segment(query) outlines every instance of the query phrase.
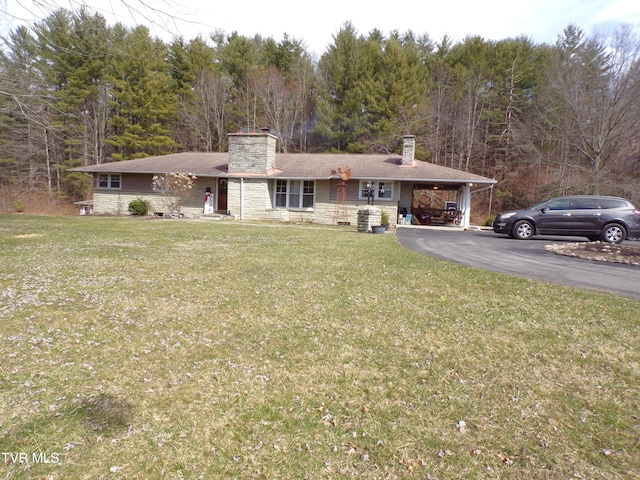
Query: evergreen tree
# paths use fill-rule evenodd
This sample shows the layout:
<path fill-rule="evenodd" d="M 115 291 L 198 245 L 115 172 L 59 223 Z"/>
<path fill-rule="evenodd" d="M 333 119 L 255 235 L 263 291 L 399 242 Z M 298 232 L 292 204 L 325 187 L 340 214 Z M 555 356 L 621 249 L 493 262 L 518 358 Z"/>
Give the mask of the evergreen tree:
<path fill-rule="evenodd" d="M 3 152 L 0 159 L 0 180 L 2 184 L 26 188 L 30 193 L 44 183 L 52 187 L 51 177 L 47 175 L 46 157 L 43 153 L 43 134 L 44 126 L 41 120 L 42 113 L 46 106 L 42 93 L 46 84 L 39 71 L 36 39 L 26 27 L 20 27 L 6 39 L 6 48 L 0 51 L 0 139 Z"/>
<path fill-rule="evenodd" d="M 130 31 L 121 26 L 115 26 L 114 38 L 121 38 L 115 44 L 111 78 L 113 85 L 111 94 L 113 114 L 110 123 L 114 131 L 106 142 L 114 147 L 113 159 L 123 160 L 170 153 L 179 145 L 170 136 L 172 123 L 175 119 L 177 102 L 176 85 L 172 78 L 165 60 L 167 56 L 167 47 L 159 40 L 152 39 L 147 28 L 140 26 Z"/>
<path fill-rule="evenodd" d="M 479 140 L 481 134 L 480 125 L 489 100 L 492 79 L 490 65 L 493 54 L 494 44 L 485 40 L 478 36 L 469 36 L 460 44 L 454 46 L 448 56 L 448 60 L 454 73 L 455 82 L 454 87 L 454 117 L 451 127 L 451 167 L 471 171 L 471 160 L 476 157 L 480 147 Z"/>
<path fill-rule="evenodd" d="M 325 141 L 327 146 L 340 150 L 359 151 L 363 146 L 356 141 L 367 131 L 367 117 L 365 87 L 363 80 L 367 78 L 368 74 L 363 67 L 363 54 L 365 39 L 359 36 L 352 24 L 347 22 L 334 37 L 334 44 L 329 46 L 329 50 L 321 57 L 319 65 L 321 86 L 321 94 L 316 131 Z M 375 53 L 375 41 L 373 40 L 368 52 Z"/>
<path fill-rule="evenodd" d="M 428 102 L 428 71 L 424 61 L 425 45 L 417 43 L 411 33 L 401 36 L 395 31 L 386 39 L 379 30 L 373 30 L 366 39 L 358 35 L 352 25 L 347 23 L 335 38 L 335 43 L 321 59 L 320 66 L 323 83 L 323 97 L 320 109 L 320 122 L 316 129 L 338 149 L 350 151 L 380 150 L 387 151 L 396 149 L 401 142 L 402 135 L 408 133 L 417 134 L 425 131 L 427 117 L 425 113 Z"/>
<path fill-rule="evenodd" d="M 150 37 L 147 28 L 108 27 L 103 17 L 82 9 L 74 13 L 60 9 L 30 29 L 22 27 L 9 34 L 0 53 L 0 183 L 33 190 L 44 184 L 48 191 L 83 196 L 83 180 L 67 173 L 68 166 L 164 154 L 177 150 L 225 151 L 228 131 L 270 127 L 279 138 L 279 151 L 325 150 L 399 152 L 402 134 L 416 134 L 420 158 L 498 178 L 500 191 L 516 205 L 518 199 L 564 192 L 629 192 L 630 198 L 638 198 L 638 139 L 640 126 L 640 41 L 631 28 L 621 28 L 612 38 L 589 38 L 573 25 L 567 28 L 554 45 L 535 45 L 525 37 L 492 42 L 471 35 L 455 45 L 446 35 L 436 44 L 425 34 L 372 31 L 364 37 L 349 23 L 344 24 L 316 66 L 301 41 L 285 35 L 281 41 L 216 32 L 207 40 L 200 38 L 187 42 L 180 37 L 168 45 Z"/>
<path fill-rule="evenodd" d="M 428 117 L 426 113 L 429 103 L 427 94 L 429 87 L 428 71 L 422 58 L 423 46 L 418 44 L 411 33 L 402 38 L 395 32 L 384 44 L 384 53 L 381 67 L 378 73 L 382 80 L 382 86 L 380 102 L 383 107 L 383 115 L 375 129 L 375 135 L 381 139 L 390 139 L 385 143 L 390 150 L 397 148 L 402 144 L 402 135 L 409 134 L 420 136 L 426 133 Z"/>
<path fill-rule="evenodd" d="M 220 62 L 221 70 L 229 76 L 232 81 L 233 89 L 232 93 L 233 101 L 231 105 L 231 114 L 234 122 L 238 127 L 256 130 L 262 128 L 262 112 L 257 98 L 256 85 L 259 75 L 259 58 L 258 49 L 263 40 L 259 36 L 252 40 L 233 32 L 223 44 L 218 44 L 217 51 L 217 57 Z"/>

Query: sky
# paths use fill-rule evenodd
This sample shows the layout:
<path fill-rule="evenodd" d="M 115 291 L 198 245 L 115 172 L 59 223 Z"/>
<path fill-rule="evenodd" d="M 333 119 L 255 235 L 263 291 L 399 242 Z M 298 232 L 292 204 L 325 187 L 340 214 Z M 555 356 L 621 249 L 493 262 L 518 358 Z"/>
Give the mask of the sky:
<path fill-rule="evenodd" d="M 377 27 L 385 36 L 395 30 L 404 33 L 410 30 L 416 35 L 427 34 L 435 42 L 447 35 L 456 43 L 469 35 L 478 35 L 487 40 L 500 40 L 524 35 L 537 43 L 553 43 L 569 24 L 578 25 L 587 35 L 610 31 L 622 23 L 632 24 L 640 33 L 640 0 L 405 0 L 400 2 L 372 0 L 365 1 L 325 0 L 320 2 L 233 0 L 220 1 L 208 0 L 0 0 L 0 34 L 4 35 L 22 24 L 45 18 L 56 8 L 78 9 L 80 5 L 87 5 L 105 17 L 110 25 L 120 22 L 128 26 L 147 25 L 153 35 L 169 41 L 177 35 L 189 40 L 198 36 L 207 37 L 216 30 L 229 34 L 233 32 L 252 37 L 256 34 L 279 41 L 283 39 L 285 33 L 291 38 L 303 41 L 310 52 L 320 55 L 326 51 L 337 33 L 346 22 L 350 22 L 359 34 L 366 35 Z"/>

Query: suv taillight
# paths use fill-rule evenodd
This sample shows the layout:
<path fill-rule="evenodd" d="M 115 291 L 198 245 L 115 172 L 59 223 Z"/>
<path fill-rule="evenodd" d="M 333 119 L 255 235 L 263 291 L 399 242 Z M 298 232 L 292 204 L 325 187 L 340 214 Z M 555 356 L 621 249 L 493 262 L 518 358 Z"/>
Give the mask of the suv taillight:
<path fill-rule="evenodd" d="M 638 216 L 640 216 L 640 210 L 635 210 L 632 212 Z"/>

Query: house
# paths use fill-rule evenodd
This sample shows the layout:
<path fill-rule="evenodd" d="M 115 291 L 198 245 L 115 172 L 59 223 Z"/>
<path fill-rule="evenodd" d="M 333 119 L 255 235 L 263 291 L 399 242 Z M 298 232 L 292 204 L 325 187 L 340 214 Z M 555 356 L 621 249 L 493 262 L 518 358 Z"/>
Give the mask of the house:
<path fill-rule="evenodd" d="M 167 173 L 185 173 L 197 177 L 195 187 L 182 206 L 181 213 L 186 217 L 197 217 L 212 213 L 227 218 L 327 224 L 357 224 L 359 211 L 371 203 L 387 213 L 392 224 L 403 220 L 402 213 L 414 214 L 414 222 L 455 221 L 463 227 L 469 227 L 472 192 L 492 186 L 495 180 L 415 159 L 415 136 L 404 136 L 402 155 L 384 154 L 276 154 L 276 137 L 267 130 L 229 134 L 229 153 L 189 152 L 81 167 L 73 170 L 94 175 L 93 214 L 127 214 L 130 200 L 143 198 L 149 201 L 152 211 L 158 214 L 167 214 L 161 195 L 153 190 L 152 176 Z"/>

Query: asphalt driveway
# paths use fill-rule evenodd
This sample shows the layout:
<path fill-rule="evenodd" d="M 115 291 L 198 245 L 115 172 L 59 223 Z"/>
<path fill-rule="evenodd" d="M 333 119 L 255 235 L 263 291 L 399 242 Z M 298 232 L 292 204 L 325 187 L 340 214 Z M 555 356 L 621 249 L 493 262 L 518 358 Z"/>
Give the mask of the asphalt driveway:
<path fill-rule="evenodd" d="M 535 237 L 531 240 L 525 241 L 516 240 L 484 230 L 461 231 L 456 229 L 436 229 L 416 227 L 399 227 L 397 231 L 398 240 L 404 246 L 431 256 L 469 266 L 522 277 L 581 288 L 604 291 L 632 298 L 640 299 L 640 270 L 638 266 L 592 261 L 550 253 L 544 249 L 545 245 L 587 241 L 580 237 Z"/>

